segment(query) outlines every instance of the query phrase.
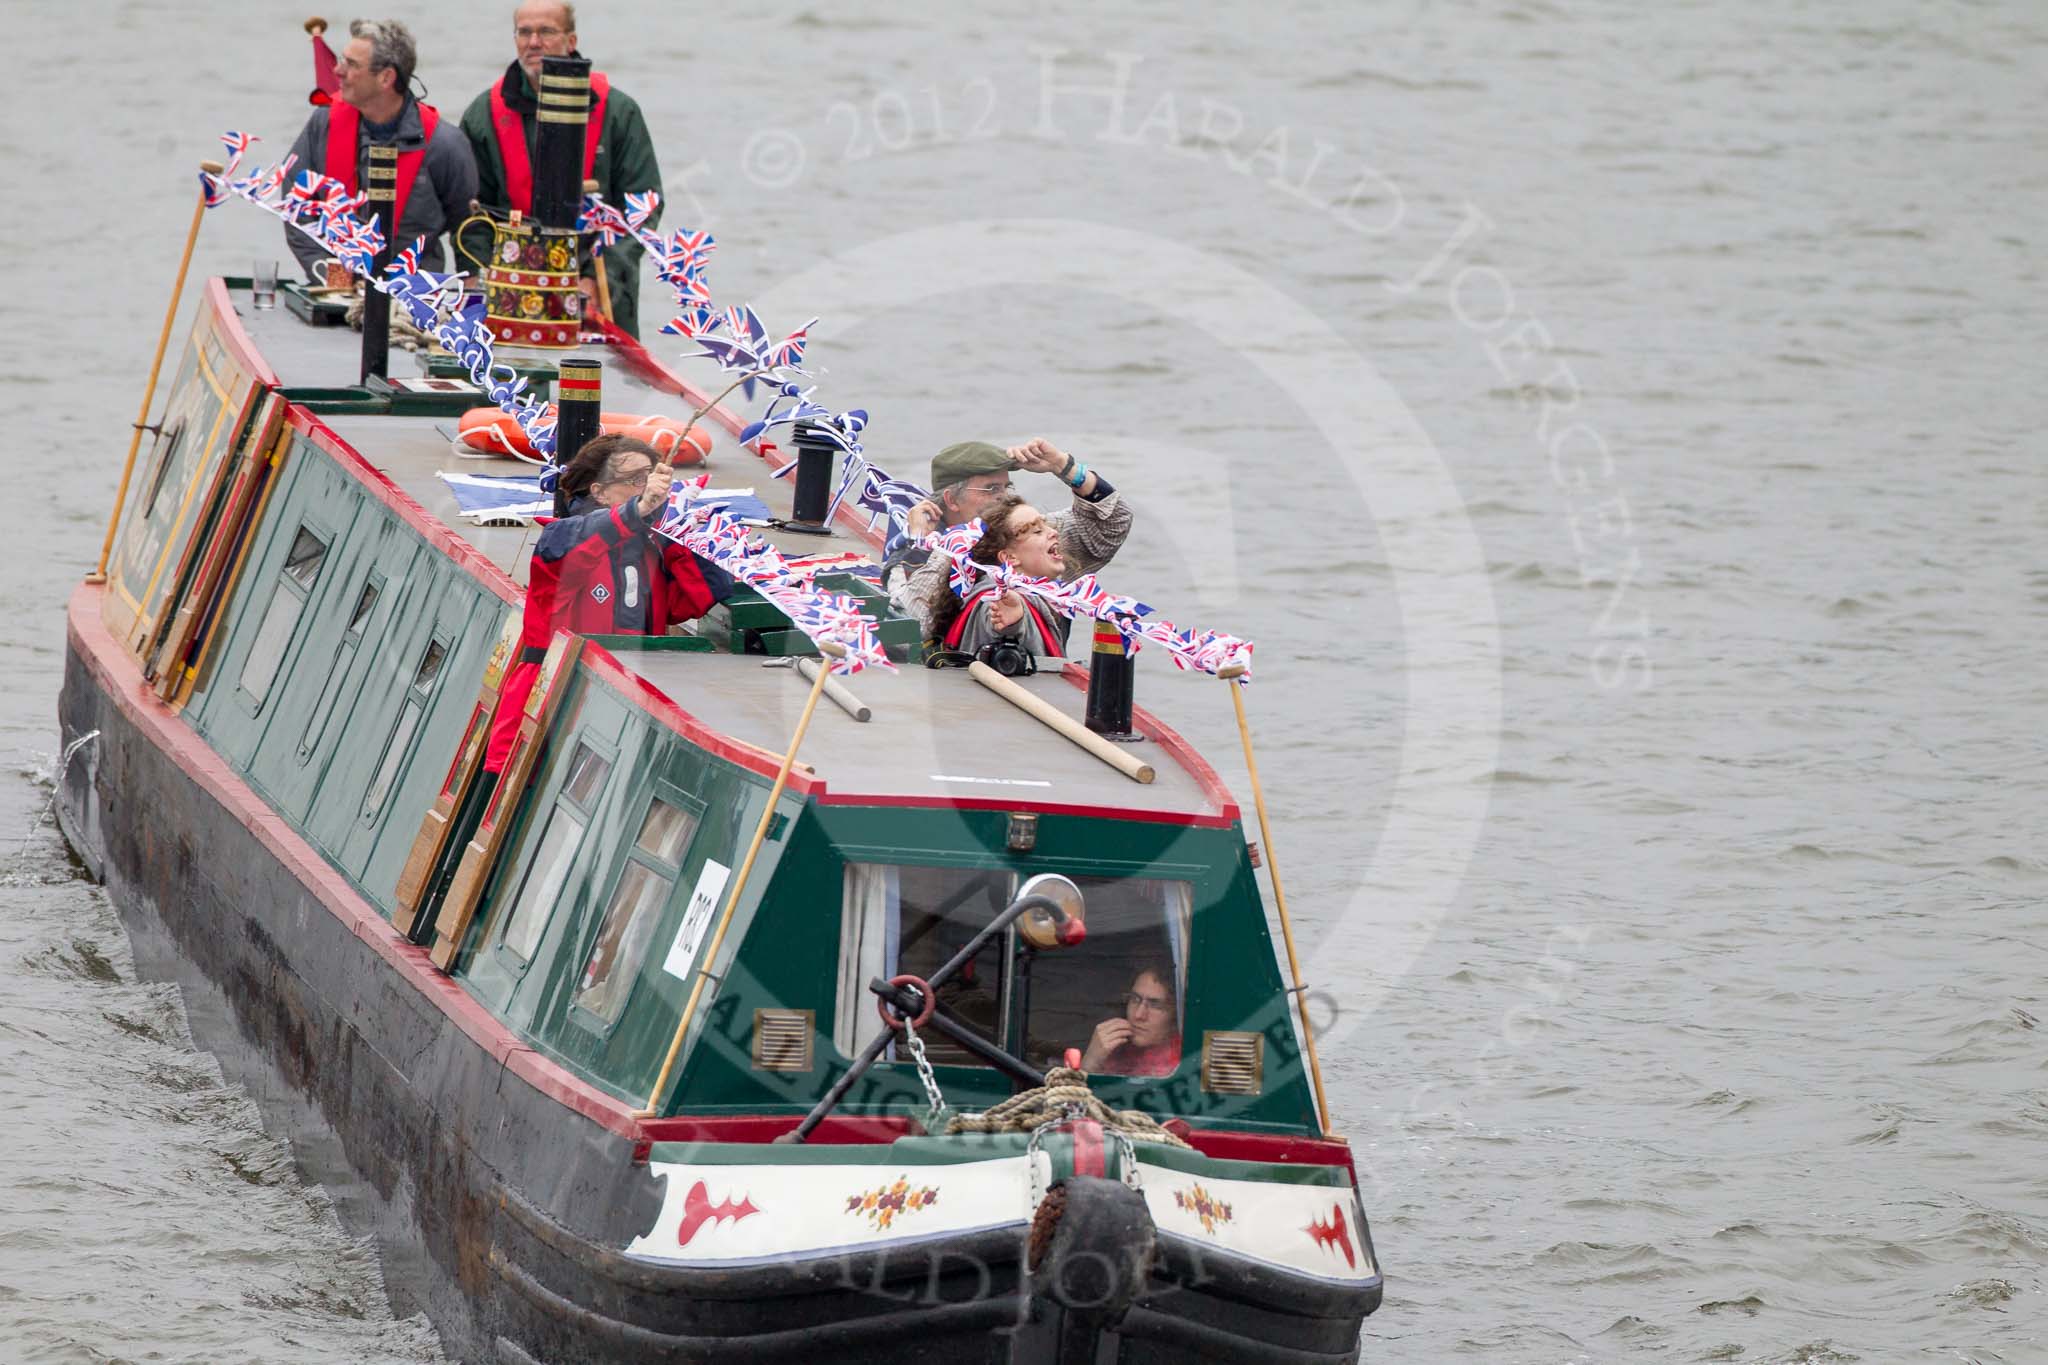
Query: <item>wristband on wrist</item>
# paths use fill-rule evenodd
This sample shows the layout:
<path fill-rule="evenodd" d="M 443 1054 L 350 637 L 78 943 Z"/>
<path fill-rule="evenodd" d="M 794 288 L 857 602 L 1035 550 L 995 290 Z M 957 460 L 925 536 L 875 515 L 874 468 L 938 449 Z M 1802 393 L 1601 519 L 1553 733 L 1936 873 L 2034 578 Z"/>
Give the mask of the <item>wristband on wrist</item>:
<path fill-rule="evenodd" d="M 1072 477 L 1066 479 L 1070 486 L 1077 490 L 1085 483 L 1089 472 L 1085 465 L 1077 460 L 1073 462 Z"/>
<path fill-rule="evenodd" d="M 1076 459 L 1069 453 L 1065 458 L 1065 463 L 1057 475 L 1062 481 L 1066 481 L 1077 463 Z"/>

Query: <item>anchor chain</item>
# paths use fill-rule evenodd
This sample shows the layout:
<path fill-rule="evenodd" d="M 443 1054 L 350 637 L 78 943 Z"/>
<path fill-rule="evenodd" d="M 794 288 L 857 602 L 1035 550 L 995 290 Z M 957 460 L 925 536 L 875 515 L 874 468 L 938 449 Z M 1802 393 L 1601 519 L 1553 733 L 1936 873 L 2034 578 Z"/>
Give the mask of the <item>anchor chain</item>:
<path fill-rule="evenodd" d="M 908 1046 L 934 1114 L 941 1112 L 945 1107 L 945 1101 L 926 1053 L 924 1045 L 917 1033 L 913 1021 L 905 1017 L 902 1022 Z"/>

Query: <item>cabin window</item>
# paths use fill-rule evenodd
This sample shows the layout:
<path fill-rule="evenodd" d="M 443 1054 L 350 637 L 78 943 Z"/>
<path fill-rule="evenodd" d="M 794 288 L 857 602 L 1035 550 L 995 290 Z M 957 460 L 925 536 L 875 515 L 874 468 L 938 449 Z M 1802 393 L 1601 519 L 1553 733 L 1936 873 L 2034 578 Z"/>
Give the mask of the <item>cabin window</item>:
<path fill-rule="evenodd" d="M 240 676 L 238 690 L 260 709 L 273 685 L 305 605 L 320 572 L 327 550 L 327 542 L 302 525 L 285 557 L 277 585 L 255 635 Z"/>
<path fill-rule="evenodd" d="M 607 1027 L 616 1023 L 633 988 L 680 872 L 682 859 L 697 825 L 696 814 L 656 798 L 651 804 L 580 975 L 573 1002 L 578 1009 L 597 1016 Z"/>
<path fill-rule="evenodd" d="M 446 645 L 441 639 L 431 639 L 420 659 L 375 776 L 366 795 L 361 816 L 366 822 L 374 820 L 383 807 L 425 714 L 446 657 Z"/>
<path fill-rule="evenodd" d="M 1177 1059 L 1185 1020 L 1184 995 L 1192 914 L 1192 886 L 1187 881 L 1075 876 L 1086 902 L 1086 941 L 1078 946 L 1036 954 L 1025 999 L 1022 1055 L 1040 1067 L 1059 1063 L 1066 1048 L 1086 1049 L 1097 1028 L 1106 1021 L 1123 1020 L 1153 1042 L 1148 1048 L 1125 1048 L 1092 1069 L 1097 1074 L 1165 1074 Z"/>
<path fill-rule="evenodd" d="M 537 851 L 527 868 L 501 932 L 500 943 L 522 963 L 530 962 L 576 857 L 580 841 L 612 763 L 580 740 L 571 758 L 568 774 L 540 837 Z"/>
<path fill-rule="evenodd" d="M 976 1032 L 1039 1067 L 1057 1064 L 1068 1047 L 1085 1050 L 1097 1026 L 1120 1017 L 1144 1023 L 1160 1040 L 1141 1054 L 1127 1051 L 1098 1071 L 1115 1075 L 1117 1065 L 1137 1059 L 1131 1074 L 1140 1074 L 1172 1058 L 1181 1035 L 1192 900 L 1191 883 L 1139 878 L 1075 877 L 1086 899 L 1087 940 L 1072 948 L 1035 952 L 1022 947 L 1013 932 L 993 940 L 974 958 L 972 976 L 958 976 L 939 987 L 939 1005 Z M 932 974 L 1013 899 L 1019 881 L 1010 871 L 848 864 L 843 902 L 835 1045 L 850 1056 L 873 1040 L 881 1026 L 867 982 L 874 977 Z M 965 1066 L 984 1063 L 929 1028 L 921 1034 L 931 1059 Z M 1147 969 L 1169 980 L 1136 985 Z M 1127 994 L 1147 997 L 1140 1007 L 1126 1004 Z"/>
<path fill-rule="evenodd" d="M 929 977 L 1013 899 L 1018 877 L 1008 869 L 943 868 L 878 864 L 849 864 L 846 868 L 835 1042 L 849 1056 L 870 1043 L 881 1027 L 868 980 L 906 974 Z M 1008 1032 L 1009 982 L 1004 967 L 1011 935 L 1001 935 L 983 947 L 971 964 L 939 989 L 940 1005 L 984 1038 L 999 1044 Z M 929 1029 L 921 1035 L 932 1061 L 977 1066 L 981 1062 L 959 1045 Z"/>
<path fill-rule="evenodd" d="M 371 577 L 361 589 L 327 675 L 327 684 L 310 717 L 299 747 L 299 760 L 304 763 L 317 748 L 330 718 L 352 672 L 353 665 L 382 589 L 382 578 Z"/>

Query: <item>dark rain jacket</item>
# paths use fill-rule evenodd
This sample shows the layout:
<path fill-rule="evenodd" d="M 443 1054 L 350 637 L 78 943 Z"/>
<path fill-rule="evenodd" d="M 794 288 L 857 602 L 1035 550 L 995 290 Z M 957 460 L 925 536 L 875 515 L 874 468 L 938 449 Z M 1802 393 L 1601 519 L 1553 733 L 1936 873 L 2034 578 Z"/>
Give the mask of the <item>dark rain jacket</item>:
<path fill-rule="evenodd" d="M 403 210 L 396 237 L 386 230 L 395 250 L 409 247 L 416 238 L 426 237 L 428 245 L 420 257 L 423 268 L 439 272 L 449 269 L 439 236 L 453 231 L 467 215 L 478 188 L 476 167 L 468 143 L 455 121 L 443 114 L 430 145 L 426 143 L 418 102 L 408 95 L 392 141 L 402 153 L 424 147 L 424 156 Z M 291 151 L 296 158 L 295 168 L 338 174 L 337 169 L 326 166 L 330 108 L 320 107 L 313 111 Z M 297 228 L 284 228 L 291 251 L 311 280 L 314 264 L 330 254 Z M 370 138 L 367 120 L 358 141 L 358 159 Z"/>
<path fill-rule="evenodd" d="M 598 182 L 603 199 L 623 212 L 625 194 L 661 190 L 661 177 L 652 141 L 638 103 L 613 85 L 609 89 L 591 178 Z M 478 171 L 478 203 L 502 214 L 510 208 L 505 170 L 492 120 L 491 89 L 484 90 L 468 105 L 460 124 L 472 148 Z M 625 237 L 602 253 L 614 321 L 623 330 L 638 338 L 638 288 L 643 247 Z M 537 100 L 522 67 L 515 59 L 497 85 L 509 107 L 518 113 L 525 131 L 529 166 L 535 149 Z M 466 248 L 480 259 L 490 260 L 491 236 L 488 227 L 478 224 L 463 239 Z M 583 274 L 592 273 L 587 262 Z"/>

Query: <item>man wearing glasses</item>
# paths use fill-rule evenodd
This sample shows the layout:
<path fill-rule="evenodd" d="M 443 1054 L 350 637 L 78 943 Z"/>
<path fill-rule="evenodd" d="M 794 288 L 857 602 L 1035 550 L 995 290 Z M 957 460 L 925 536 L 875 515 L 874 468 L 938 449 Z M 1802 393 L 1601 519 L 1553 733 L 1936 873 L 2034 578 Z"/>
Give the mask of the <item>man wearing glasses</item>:
<path fill-rule="evenodd" d="M 478 175 L 478 203 L 502 215 L 513 208 L 526 215 L 532 212 L 533 163 L 539 105 L 536 93 L 545 56 L 579 56 L 574 7 L 556 0 L 528 0 L 514 12 L 516 56 L 502 77 L 470 103 L 460 123 L 474 151 Z M 596 181 L 605 201 L 623 210 L 625 194 L 661 190 L 661 178 L 651 138 L 638 103 L 611 84 L 603 72 L 591 70 L 590 136 L 586 138 L 582 178 Z M 595 292 L 591 270 L 603 268 L 614 322 L 637 339 L 638 285 L 643 248 L 631 238 L 622 238 L 585 269 L 586 310 Z M 488 259 L 492 234 L 480 223 L 462 238 L 467 248 L 479 258 Z"/>
<path fill-rule="evenodd" d="M 411 89 L 417 49 L 408 28 L 395 20 L 357 20 L 349 25 L 350 38 L 337 59 L 338 98 L 331 106 L 315 108 L 291 150 L 298 166 L 320 169 L 354 193 L 363 188 L 360 170 L 361 150 L 368 145 L 395 145 L 398 151 L 394 233 L 388 221 L 378 227 L 399 250 L 424 237 L 421 267 L 437 272 L 446 269 L 440 234 L 453 230 L 466 214 L 477 189 L 477 174 L 467 141 L 430 106 L 415 98 Z M 323 283 L 315 268 L 326 255 L 325 249 L 294 227 L 285 227 L 288 244 L 310 278 Z"/>
<path fill-rule="evenodd" d="M 1007 449 L 977 440 L 948 446 L 931 461 L 933 497 L 914 506 L 906 516 L 905 532 L 913 538 L 971 521 L 1011 490 L 1011 470 L 1052 474 L 1072 490 L 1071 507 L 1046 519 L 1058 533 L 1063 582 L 1102 569 L 1127 539 L 1135 517 L 1129 502 L 1100 474 L 1041 437 Z M 951 559 L 946 553 L 907 545 L 895 548 L 885 561 L 884 581 L 898 610 L 918 618 L 928 647 L 933 646 L 950 588 Z"/>

